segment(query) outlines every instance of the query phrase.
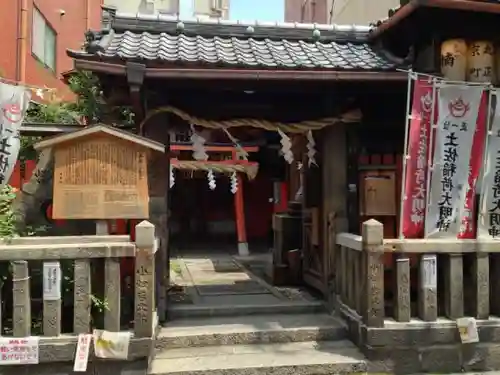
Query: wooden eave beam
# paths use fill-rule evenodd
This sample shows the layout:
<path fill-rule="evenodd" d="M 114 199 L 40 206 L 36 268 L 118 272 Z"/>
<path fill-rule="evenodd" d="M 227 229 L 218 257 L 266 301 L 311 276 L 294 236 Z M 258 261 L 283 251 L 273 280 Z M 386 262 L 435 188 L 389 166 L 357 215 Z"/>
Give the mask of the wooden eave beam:
<path fill-rule="evenodd" d="M 325 82 L 332 81 L 332 82 L 341 81 L 345 82 L 354 81 L 393 81 L 402 82 L 407 80 L 407 73 L 395 71 L 358 71 L 342 70 L 338 71 L 326 70 L 279 70 L 245 69 L 205 68 L 193 69 L 195 68 L 157 68 L 145 67 L 144 72 L 144 78 L 166 79 L 179 80 L 186 79 L 197 80 L 248 80 L 289 81 L 289 80 Z M 75 68 L 100 73 L 114 75 L 127 75 L 126 65 L 120 64 L 115 64 L 98 61 L 78 59 L 74 59 Z"/>
<path fill-rule="evenodd" d="M 230 165 L 228 166 L 234 165 L 253 166 L 257 166 L 260 164 L 257 162 L 245 160 L 227 160 L 215 161 L 209 160 L 205 161 L 187 160 L 183 160 L 176 158 L 170 158 L 170 161 L 172 165 L 178 165 L 179 163 L 192 161 L 195 162 L 200 165 L 204 164 L 215 165 Z"/>
<path fill-rule="evenodd" d="M 378 37 L 382 34 L 395 26 L 415 12 L 418 8 L 436 8 L 467 11 L 485 13 L 500 14 L 500 4 L 480 1 L 468 0 L 413 0 L 402 7 L 391 17 L 381 24 L 370 33 L 369 38 L 373 39 Z M 427 25 L 422 25 L 423 28 L 428 27 Z"/>
<path fill-rule="evenodd" d="M 234 146 L 225 146 L 205 145 L 204 147 L 205 151 L 210 152 L 232 152 L 238 149 Z M 170 147 L 171 151 L 192 151 L 194 146 L 190 145 L 178 144 L 172 143 Z M 257 146 L 243 146 L 240 148 L 247 152 L 257 152 L 260 148 Z"/>
<path fill-rule="evenodd" d="M 62 133 L 71 132 L 81 130 L 85 126 L 77 124 L 61 124 L 53 123 L 55 124 L 39 123 L 23 123 L 20 128 L 20 132 L 22 136 L 45 136 L 56 135 Z"/>

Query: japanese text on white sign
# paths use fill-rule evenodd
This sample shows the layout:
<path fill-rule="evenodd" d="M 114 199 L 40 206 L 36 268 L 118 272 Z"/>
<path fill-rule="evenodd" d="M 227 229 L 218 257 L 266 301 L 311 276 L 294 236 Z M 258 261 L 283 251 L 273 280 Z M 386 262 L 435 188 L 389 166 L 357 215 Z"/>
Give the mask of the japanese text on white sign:
<path fill-rule="evenodd" d="M 0 337 L 0 365 L 34 364 L 39 364 L 39 337 L 15 338 Z"/>

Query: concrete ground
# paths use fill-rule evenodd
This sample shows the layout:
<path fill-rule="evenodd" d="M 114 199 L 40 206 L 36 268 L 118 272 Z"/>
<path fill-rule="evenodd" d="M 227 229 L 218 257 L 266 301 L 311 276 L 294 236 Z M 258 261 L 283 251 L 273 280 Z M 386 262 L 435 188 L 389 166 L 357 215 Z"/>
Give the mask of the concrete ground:
<path fill-rule="evenodd" d="M 295 301 L 299 302 L 312 301 L 318 301 L 304 289 L 296 288 L 275 288 L 264 279 L 262 269 L 269 260 L 268 254 L 259 254 L 243 258 L 227 253 L 206 252 L 202 253 L 179 255 L 171 260 L 170 271 L 170 276 L 172 287 L 170 295 L 171 303 L 178 303 L 188 305 L 208 306 L 223 305 L 273 305 Z"/>

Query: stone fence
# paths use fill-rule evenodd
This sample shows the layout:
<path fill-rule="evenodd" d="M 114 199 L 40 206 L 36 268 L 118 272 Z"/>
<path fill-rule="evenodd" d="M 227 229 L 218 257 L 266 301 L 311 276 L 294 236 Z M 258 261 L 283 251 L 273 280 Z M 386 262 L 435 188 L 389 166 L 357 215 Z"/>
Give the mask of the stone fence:
<path fill-rule="evenodd" d="M 337 234 L 333 257 L 335 272 L 334 289 L 336 310 L 347 320 L 351 337 L 368 354 L 376 357 L 385 356 L 384 363 L 392 363 L 392 367 L 380 368 L 380 371 L 412 372 L 427 371 L 435 372 L 456 371 L 484 371 L 488 369 L 500 369 L 500 362 L 498 344 L 500 340 L 500 298 L 496 295 L 500 289 L 500 243 L 496 241 L 436 239 L 383 239 L 383 225 L 374 219 L 363 223 L 361 236 L 348 233 Z M 465 316 L 476 318 L 480 342 L 476 345 L 462 345 L 455 319 Z"/>
<path fill-rule="evenodd" d="M 121 260 L 127 258 L 136 265 L 131 288 L 131 296 L 124 299 L 131 302 L 133 312 L 129 320 L 133 321 L 131 339 L 129 349 L 129 360 L 148 358 L 158 322 L 155 304 L 155 269 L 154 264 L 156 245 L 153 225 L 146 220 L 136 226 L 136 239 L 134 244 L 128 236 L 75 236 L 14 238 L 7 243 L 0 244 L 0 263 L 10 262 L 12 295 L 4 286 L 2 298 L 4 306 L 11 305 L 12 311 L 6 311 L 11 316 L 12 328 L 7 334 L 4 328 L 2 338 L 39 336 L 39 363 L 67 362 L 74 363 L 78 334 L 89 333 L 95 328 L 116 332 L 122 330 L 129 330 L 129 322 L 124 325 L 122 289 Z M 35 262 L 39 272 L 45 262 L 52 264 L 65 262 L 71 264 L 72 299 L 69 303 L 72 316 L 69 320 L 72 330 L 64 332 L 61 327 L 64 315 L 68 318 L 66 308 L 68 304 L 61 295 L 48 299 L 43 299 L 41 326 L 35 328 L 34 323 L 39 316 L 32 316 L 33 294 L 33 280 L 29 272 Z M 99 285 L 103 294 L 102 321 L 98 327 L 93 314 L 94 287 Z M 63 269 L 61 279 L 69 279 Z M 103 272 L 96 272 L 96 268 L 100 268 Z M 7 315 L 4 307 L 2 314 Z M 91 362 L 93 349 L 91 344 Z M 0 321 L 6 322 L 5 316 Z"/>

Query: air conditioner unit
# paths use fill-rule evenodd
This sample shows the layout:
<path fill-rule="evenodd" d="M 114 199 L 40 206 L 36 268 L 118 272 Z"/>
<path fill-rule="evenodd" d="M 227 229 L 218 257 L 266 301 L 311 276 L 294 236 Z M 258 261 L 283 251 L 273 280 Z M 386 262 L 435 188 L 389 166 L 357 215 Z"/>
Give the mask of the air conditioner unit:
<path fill-rule="evenodd" d="M 212 9 L 221 9 L 223 6 L 223 1 L 221 0 L 212 0 Z"/>
<path fill-rule="evenodd" d="M 212 4 L 211 9 L 212 13 L 217 14 L 219 17 L 222 16 L 223 12 L 224 11 L 228 9 L 223 6 L 224 2 L 224 0 L 212 0 Z"/>
<path fill-rule="evenodd" d="M 139 7 L 139 11 L 140 13 L 151 14 L 155 12 L 155 1 L 153 0 L 147 0 Z"/>

